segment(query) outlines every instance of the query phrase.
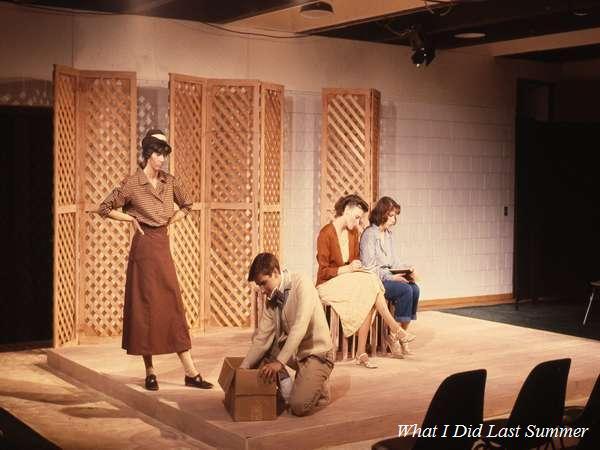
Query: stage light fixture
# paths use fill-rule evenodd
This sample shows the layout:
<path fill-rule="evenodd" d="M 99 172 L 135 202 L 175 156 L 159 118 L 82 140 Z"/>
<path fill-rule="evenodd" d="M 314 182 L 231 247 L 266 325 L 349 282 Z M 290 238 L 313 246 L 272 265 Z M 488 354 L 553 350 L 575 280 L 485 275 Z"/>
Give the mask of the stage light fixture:
<path fill-rule="evenodd" d="M 411 58 L 412 62 L 416 67 L 420 67 L 424 65 L 428 66 L 435 57 L 435 49 L 432 47 L 429 48 L 426 47 L 415 50 Z"/>
<path fill-rule="evenodd" d="M 412 61 L 415 66 L 420 67 L 424 65 L 427 66 L 432 62 L 435 57 L 435 49 L 428 41 L 426 37 L 422 34 L 417 26 L 414 26 L 409 29 L 408 34 L 409 42 L 413 51 L 411 58 Z"/>
<path fill-rule="evenodd" d="M 310 18 L 320 18 L 329 16 L 334 13 L 333 8 L 331 4 L 326 2 L 319 1 L 317 2 L 303 5 L 300 9 L 300 14 L 305 17 Z"/>

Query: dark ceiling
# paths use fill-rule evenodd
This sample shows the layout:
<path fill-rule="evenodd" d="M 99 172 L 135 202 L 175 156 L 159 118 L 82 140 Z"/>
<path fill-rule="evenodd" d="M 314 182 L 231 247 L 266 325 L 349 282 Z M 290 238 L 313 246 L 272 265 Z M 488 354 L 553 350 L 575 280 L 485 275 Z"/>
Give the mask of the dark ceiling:
<path fill-rule="evenodd" d="M 445 6 L 393 17 L 385 17 L 329 29 L 312 30 L 312 33 L 332 37 L 405 45 L 409 45 L 408 39 L 404 32 L 412 26 L 417 26 L 436 49 L 448 49 L 577 30 L 600 27 L 600 1 L 580 0 L 488 0 L 486 1 L 458 1 L 451 7 Z M 585 58 L 600 56 L 600 52 L 596 46 L 588 46 L 587 52 L 559 52 L 551 50 L 553 61 L 561 61 L 562 54 L 571 60 L 581 54 Z M 486 34 L 486 38 L 476 39 L 459 39 L 454 34 L 466 32 L 481 32 Z M 551 60 L 545 56 L 545 51 L 520 54 L 522 58 L 541 60 Z"/>
<path fill-rule="evenodd" d="M 577 30 L 600 27 L 600 0 L 456 0 L 452 6 L 433 1 L 428 2 L 429 7 L 416 11 L 410 11 L 343 24 L 324 29 L 316 29 L 306 32 L 323 36 L 401 45 L 409 45 L 406 29 L 416 26 L 436 49 L 448 49 Z M 222 24 L 268 12 L 314 2 L 314 0 L 107 0 L 35 0 L 25 1 L 16 0 L 12 2 L 31 6 L 67 8 L 121 14 L 136 14 Z M 600 45 L 593 44 L 569 49 L 539 51 L 510 56 L 521 58 L 555 62 L 600 57 Z M 487 36 L 479 39 L 459 39 L 454 35 L 464 32 L 482 32 Z"/>
<path fill-rule="evenodd" d="M 285 8 L 314 2 L 314 0 L 11 0 L 12 3 L 30 6 L 51 7 L 121 14 L 134 14 L 158 17 L 216 23 L 225 23 Z"/>

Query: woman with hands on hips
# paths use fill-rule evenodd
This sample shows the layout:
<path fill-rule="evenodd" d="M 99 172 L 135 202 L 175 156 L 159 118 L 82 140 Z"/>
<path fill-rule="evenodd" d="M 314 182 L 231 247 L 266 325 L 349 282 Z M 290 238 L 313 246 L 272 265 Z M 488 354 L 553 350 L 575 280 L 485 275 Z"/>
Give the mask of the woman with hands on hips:
<path fill-rule="evenodd" d="M 102 217 L 131 223 L 135 231 L 130 250 L 126 275 L 122 345 L 128 354 L 142 355 L 146 370 L 145 389 L 158 391 L 159 387 L 154 369 L 152 355 L 158 354 L 177 353 L 185 370 L 184 385 L 204 389 L 212 388 L 212 384 L 203 380 L 191 357 L 191 342 L 175 268 L 171 255 L 168 234 L 169 226 L 182 219 L 190 212 L 192 203 L 188 200 L 180 183 L 172 176 L 161 169 L 167 155 L 172 151 L 163 132 L 157 128 L 148 131 L 142 142 L 142 149 L 138 159 L 139 168 L 134 174 L 126 177 L 119 187 L 115 188 L 99 206 L 98 212 Z M 179 206 L 179 210 L 174 211 L 174 202 Z"/>

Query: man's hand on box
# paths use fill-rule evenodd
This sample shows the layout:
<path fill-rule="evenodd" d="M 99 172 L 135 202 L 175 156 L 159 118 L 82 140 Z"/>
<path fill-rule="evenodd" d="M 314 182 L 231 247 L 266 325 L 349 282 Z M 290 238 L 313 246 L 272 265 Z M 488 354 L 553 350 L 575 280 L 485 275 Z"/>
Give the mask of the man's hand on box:
<path fill-rule="evenodd" d="M 259 374 L 262 379 L 267 382 L 272 382 L 276 380 L 277 373 L 284 367 L 279 361 L 275 361 L 264 365 L 260 370 Z"/>

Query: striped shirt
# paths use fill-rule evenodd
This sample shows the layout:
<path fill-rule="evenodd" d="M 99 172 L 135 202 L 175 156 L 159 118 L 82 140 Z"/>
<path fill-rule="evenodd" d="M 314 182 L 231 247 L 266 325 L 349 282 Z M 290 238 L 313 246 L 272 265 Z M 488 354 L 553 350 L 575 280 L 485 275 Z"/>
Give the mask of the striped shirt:
<path fill-rule="evenodd" d="M 135 174 L 127 176 L 122 182 L 120 186 L 114 189 L 99 206 L 98 213 L 103 217 L 107 217 L 111 211 L 120 208 L 126 213 L 134 217 L 141 223 L 151 226 L 162 226 L 167 225 L 170 219 L 174 214 L 174 202 L 187 214 L 190 212 L 192 203 L 186 196 L 180 183 L 171 175 L 161 170 L 158 174 L 158 181 L 155 189 L 143 171 L 139 167 Z"/>

